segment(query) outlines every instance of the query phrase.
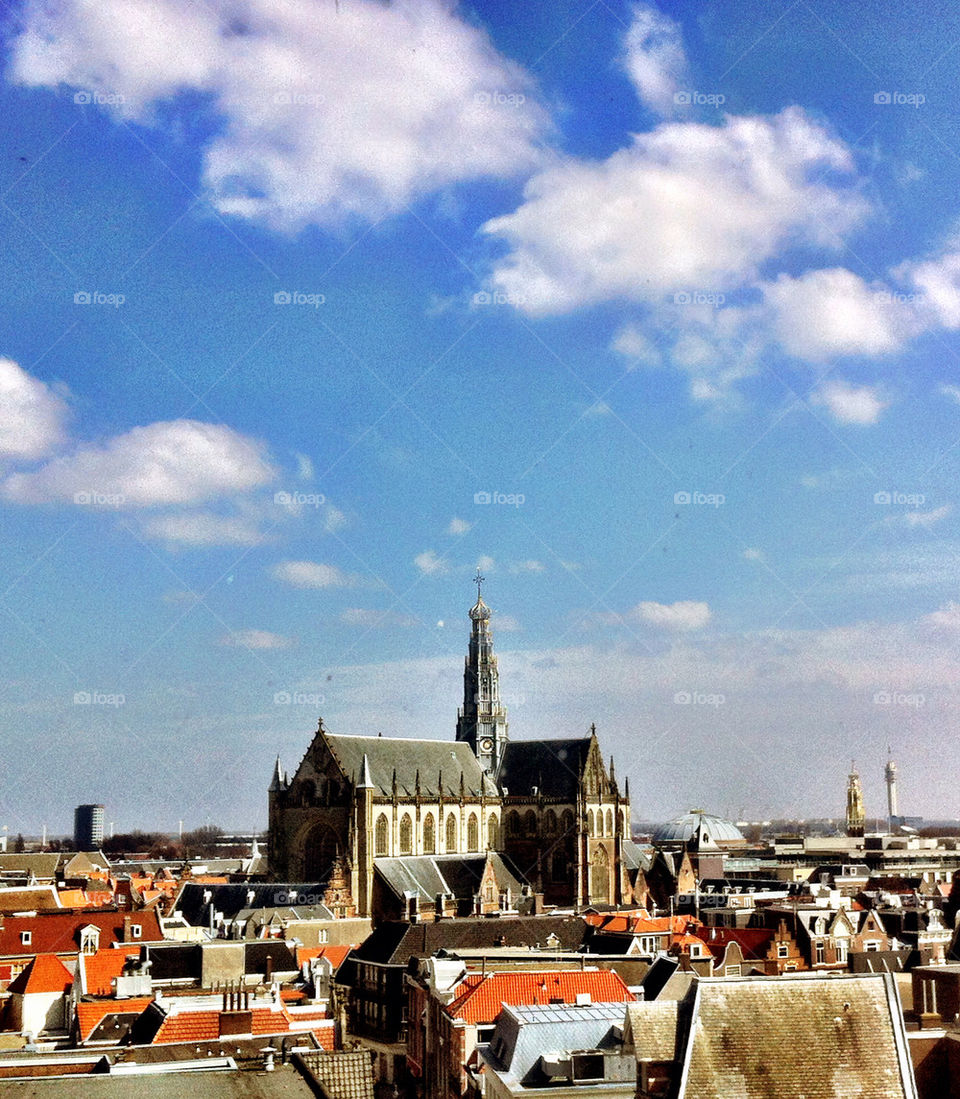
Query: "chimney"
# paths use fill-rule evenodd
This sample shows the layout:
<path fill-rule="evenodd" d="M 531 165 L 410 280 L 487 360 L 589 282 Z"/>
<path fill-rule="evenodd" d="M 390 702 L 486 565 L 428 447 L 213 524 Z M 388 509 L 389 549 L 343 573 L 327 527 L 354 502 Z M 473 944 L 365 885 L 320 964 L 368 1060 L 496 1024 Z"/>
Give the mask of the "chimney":
<path fill-rule="evenodd" d="M 265 983 L 270 983 L 273 978 L 273 954 L 268 954 L 266 959 L 265 976 Z"/>
<path fill-rule="evenodd" d="M 122 943 L 130 943 L 133 939 L 131 928 L 133 922 L 131 915 L 125 915 L 123 919 L 123 924 Z"/>

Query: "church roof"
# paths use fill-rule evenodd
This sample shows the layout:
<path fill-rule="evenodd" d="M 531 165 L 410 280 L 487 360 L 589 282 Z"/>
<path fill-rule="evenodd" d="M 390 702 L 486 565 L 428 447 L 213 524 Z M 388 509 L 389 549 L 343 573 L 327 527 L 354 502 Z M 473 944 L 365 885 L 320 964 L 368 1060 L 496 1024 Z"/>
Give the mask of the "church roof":
<path fill-rule="evenodd" d="M 416 893 L 422 902 L 433 903 L 439 893 L 451 894 L 458 899 L 470 900 L 478 890 L 487 864 L 487 854 L 409 856 L 390 858 L 376 858 L 375 871 L 398 897 L 403 897 L 405 893 Z M 490 852 L 489 856 L 499 888 L 509 887 L 514 897 L 519 896 L 524 883 L 517 878 L 498 853 Z"/>
<path fill-rule="evenodd" d="M 444 797 L 459 797 L 461 774 L 466 796 L 479 796 L 481 790 L 488 796 L 497 797 L 496 786 L 484 773 L 468 743 L 389 737 L 363 737 L 325 733 L 326 743 L 346 776 L 362 780 L 365 758 L 368 776 L 376 792 L 382 796 L 392 796 L 394 772 L 396 773 L 397 791 L 400 796 L 413 796 L 416 790 L 416 777 L 419 770 L 421 794 L 426 798 L 438 796 L 438 779 L 442 772 Z"/>
<path fill-rule="evenodd" d="M 500 786 L 507 794 L 528 795 L 533 787 L 538 787 L 542 796 L 561 798 L 568 801 L 576 801 L 580 777 L 583 773 L 591 742 L 589 736 L 550 740 L 507 741 L 498 777 Z"/>

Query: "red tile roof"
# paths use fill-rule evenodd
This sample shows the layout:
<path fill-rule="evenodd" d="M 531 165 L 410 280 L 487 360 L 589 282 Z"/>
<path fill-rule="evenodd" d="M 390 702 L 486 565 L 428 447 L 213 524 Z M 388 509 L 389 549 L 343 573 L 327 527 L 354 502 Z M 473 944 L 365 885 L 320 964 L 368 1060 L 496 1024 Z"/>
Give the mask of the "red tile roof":
<path fill-rule="evenodd" d="M 134 947 L 112 948 L 102 949 L 93 954 L 79 956 L 85 975 L 84 991 L 86 995 L 109 996 L 113 992 L 112 980 L 122 975 L 125 963 L 129 957 L 138 957 L 140 952 L 139 946 Z"/>
<path fill-rule="evenodd" d="M 763 929 L 711 927 L 701 929 L 699 937 L 717 959 L 721 959 L 729 942 L 737 942 L 745 959 L 764 959 L 775 934 L 774 929 Z"/>
<path fill-rule="evenodd" d="M 152 1000 L 152 996 L 119 1000 L 115 999 L 92 1001 L 82 1001 L 77 1004 L 77 1019 L 81 1041 L 86 1041 L 102 1020 L 109 1015 L 119 1013 L 139 1014 L 148 1007 Z"/>
<path fill-rule="evenodd" d="M 220 1010 L 184 1011 L 169 1015 L 163 1021 L 153 1040 L 153 1044 L 195 1041 L 216 1041 L 219 1037 L 219 1024 Z"/>
<path fill-rule="evenodd" d="M 122 942 L 125 916 L 143 929 L 137 942 L 154 942 L 163 940 L 163 935 L 155 912 L 105 912 L 97 910 L 89 910 L 82 912 L 40 913 L 35 916 L 6 916 L 0 927 L 0 957 L 13 957 L 41 953 L 76 954 L 79 950 L 79 930 L 89 924 L 100 930 L 99 944 L 101 948 Z M 21 934 L 24 930 L 31 933 L 30 945 L 21 943 Z"/>
<path fill-rule="evenodd" d="M 335 969 L 339 967 L 345 959 L 347 955 L 355 946 L 347 945 L 343 946 L 337 945 L 325 945 L 314 947 L 306 947 L 298 946 L 296 950 L 296 958 L 298 966 L 315 957 L 323 957 L 329 960 Z"/>
<path fill-rule="evenodd" d="M 488 1024 L 494 1021 L 504 1005 L 518 1006 L 556 1002 L 575 1004 L 578 995 L 589 994 L 592 1003 L 633 1001 L 634 997 L 618 974 L 608 970 L 562 970 L 534 972 L 505 972 L 486 975 L 469 974 L 460 987 L 464 989 L 445 1010 L 452 1018 L 470 1024 Z"/>
<path fill-rule="evenodd" d="M 8 992 L 27 994 L 39 993 L 66 992 L 72 984 L 72 974 L 56 955 L 47 953 L 37 955 L 9 986 Z"/>
<path fill-rule="evenodd" d="M 681 915 L 655 918 L 644 914 L 590 914 L 587 918 L 597 929 L 605 933 L 625 933 L 634 935 L 645 934 L 683 934 L 691 928 L 700 926 L 700 921 L 689 915 Z"/>

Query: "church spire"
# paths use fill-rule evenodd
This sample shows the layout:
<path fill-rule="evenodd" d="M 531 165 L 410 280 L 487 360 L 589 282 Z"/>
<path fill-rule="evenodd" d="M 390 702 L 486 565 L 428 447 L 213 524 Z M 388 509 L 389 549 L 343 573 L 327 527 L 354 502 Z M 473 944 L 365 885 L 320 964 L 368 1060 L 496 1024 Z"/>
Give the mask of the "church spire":
<path fill-rule="evenodd" d="M 477 586 L 477 600 L 469 612 L 471 623 L 471 634 L 464 670 L 464 702 L 458 713 L 456 740 L 469 743 L 484 770 L 494 775 L 499 767 L 508 735 L 507 713 L 500 700 L 498 669 L 490 626 L 491 611 L 482 599 L 482 586 L 485 580 L 478 567 L 474 582 Z"/>
<path fill-rule="evenodd" d="M 847 795 L 846 828 L 847 835 L 851 837 L 860 837 L 864 836 L 865 816 L 863 794 L 860 777 L 854 761 L 851 763 L 851 771 L 848 777 Z"/>

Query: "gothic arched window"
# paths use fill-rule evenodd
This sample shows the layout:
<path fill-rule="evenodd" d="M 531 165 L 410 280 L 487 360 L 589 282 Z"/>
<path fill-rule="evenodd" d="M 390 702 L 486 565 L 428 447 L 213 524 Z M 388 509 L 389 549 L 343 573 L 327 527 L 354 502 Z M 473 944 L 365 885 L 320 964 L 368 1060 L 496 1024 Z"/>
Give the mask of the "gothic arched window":
<path fill-rule="evenodd" d="M 572 811 L 568 809 L 563 812 L 561 823 L 561 834 L 568 835 L 574 832 L 574 816 Z"/>
<path fill-rule="evenodd" d="M 536 836 L 538 828 L 537 815 L 533 810 L 529 810 L 525 815 L 524 820 L 524 830 L 526 835 L 530 837 Z"/>
<path fill-rule="evenodd" d="M 399 835 L 399 847 L 401 855 L 407 855 L 412 853 L 413 845 L 413 828 L 412 821 L 409 814 L 404 814 L 400 822 Z"/>
<path fill-rule="evenodd" d="M 606 812 L 606 834 L 611 836 L 614 834 L 613 825 L 613 815 L 612 810 L 608 809 Z"/>
<path fill-rule="evenodd" d="M 624 833 L 624 826 L 625 820 L 623 812 L 619 811 L 617 814 L 617 834 L 622 836 Z"/>
<path fill-rule="evenodd" d="M 521 828 L 520 816 L 516 810 L 512 810 L 507 817 L 507 831 L 509 835 L 514 836 L 519 835 Z"/>
<path fill-rule="evenodd" d="M 546 813 L 544 819 L 544 830 L 547 835 L 554 835 L 556 832 L 558 823 L 556 813 L 551 808 Z"/>
<path fill-rule="evenodd" d="M 424 853 L 428 854 L 432 854 L 436 853 L 436 837 L 434 819 L 432 814 L 427 814 L 424 820 L 423 827 L 423 843 Z"/>
<path fill-rule="evenodd" d="M 387 817 L 382 814 L 378 817 L 375 830 L 375 847 L 376 855 L 381 857 L 389 855 L 389 827 Z"/>
<path fill-rule="evenodd" d="M 446 842 L 445 846 L 448 853 L 457 851 L 458 846 L 457 839 L 457 822 L 454 814 L 450 813 L 447 818 L 446 823 Z"/>
<path fill-rule="evenodd" d="M 493 850 L 497 849 L 499 842 L 499 835 L 498 820 L 496 815 L 491 815 L 488 820 L 488 849 Z"/>
<path fill-rule="evenodd" d="M 475 813 L 471 813 L 468 819 L 467 830 L 467 846 L 469 851 L 474 852 L 479 849 L 479 826 L 477 817 Z"/>
<path fill-rule="evenodd" d="M 591 808 L 588 813 L 587 824 L 587 833 L 591 836 L 595 835 L 595 821 L 594 812 Z"/>

